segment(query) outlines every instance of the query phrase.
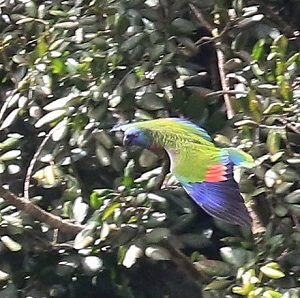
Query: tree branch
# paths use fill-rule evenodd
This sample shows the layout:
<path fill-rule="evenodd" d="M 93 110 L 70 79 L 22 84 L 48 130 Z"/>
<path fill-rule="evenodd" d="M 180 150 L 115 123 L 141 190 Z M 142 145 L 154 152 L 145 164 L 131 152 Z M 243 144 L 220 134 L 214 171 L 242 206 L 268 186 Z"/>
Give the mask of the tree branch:
<path fill-rule="evenodd" d="M 269 18 L 276 26 L 278 28 L 288 37 L 293 37 L 297 36 L 295 34 L 297 30 L 295 29 L 281 17 L 278 13 L 274 11 L 266 1 L 258 0 L 253 1 L 258 4 L 260 4 L 259 5 L 261 9 Z"/>
<path fill-rule="evenodd" d="M 61 232 L 70 235 L 74 236 L 82 230 L 84 226 L 71 223 L 57 216 L 47 212 L 27 199 L 19 197 L 12 193 L 6 189 L 0 184 L 0 195 L 7 203 L 15 206 L 18 210 L 23 211 L 29 215 L 34 219 L 46 224 L 53 229 L 57 229 Z"/>
<path fill-rule="evenodd" d="M 26 174 L 25 179 L 23 190 L 24 194 L 24 198 L 28 200 L 30 199 L 29 191 L 30 185 L 30 181 L 34 167 L 41 152 L 47 142 L 50 138 L 52 134 L 53 133 L 49 133 L 43 140 L 40 144 L 33 157 L 30 162 L 29 166 L 28 166 Z"/>
<path fill-rule="evenodd" d="M 199 291 L 198 295 L 199 298 L 203 297 L 202 294 L 202 281 L 206 281 L 206 279 L 202 274 L 200 271 L 198 271 L 190 259 L 183 253 L 179 250 L 174 247 L 167 239 L 163 239 L 165 240 L 162 240 L 161 245 L 169 251 L 171 257 L 170 261 L 171 260 L 184 275 L 198 287 Z"/>
<path fill-rule="evenodd" d="M 217 61 L 218 65 L 219 73 L 222 89 L 224 93 L 223 96 L 227 114 L 227 119 L 232 119 L 234 115 L 234 111 L 231 105 L 230 98 L 228 94 L 229 89 L 230 91 L 228 79 L 226 77 L 224 66 L 224 55 L 222 51 L 217 45 L 216 38 L 214 38 L 215 43 L 214 41 L 217 57 Z M 214 31 L 213 33 L 214 29 L 213 25 L 208 22 L 203 15 L 199 8 L 198 8 L 193 4 L 189 4 L 190 7 L 193 12 L 200 23 L 208 29 L 212 36 L 215 36 Z M 227 31 L 227 27 L 225 30 L 223 32 Z"/>

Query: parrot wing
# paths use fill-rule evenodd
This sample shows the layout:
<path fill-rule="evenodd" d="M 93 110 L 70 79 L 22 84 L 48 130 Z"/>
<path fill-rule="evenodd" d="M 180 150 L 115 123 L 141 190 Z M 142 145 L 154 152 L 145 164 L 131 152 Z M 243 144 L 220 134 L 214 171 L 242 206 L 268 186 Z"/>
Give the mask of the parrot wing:
<path fill-rule="evenodd" d="M 199 153 L 199 145 L 196 151 L 190 149 L 188 155 L 177 154 L 173 151 L 168 153 L 173 164 L 173 173 L 178 180 L 192 199 L 209 214 L 214 217 L 232 224 L 244 225 L 251 225 L 252 221 L 239 190 L 238 184 L 233 177 L 233 163 L 230 156 L 227 151 L 219 150 L 216 158 L 216 150 L 213 154 L 211 153 L 218 148 L 207 148 Z"/>
<path fill-rule="evenodd" d="M 204 181 L 201 183 L 196 182 L 192 183 L 181 182 L 182 185 L 191 198 L 201 207 L 209 214 L 214 217 L 224 221 L 232 224 L 243 225 L 251 225 L 252 221 L 239 190 L 237 183 L 231 178 L 224 181 L 216 182 L 208 182 Z"/>

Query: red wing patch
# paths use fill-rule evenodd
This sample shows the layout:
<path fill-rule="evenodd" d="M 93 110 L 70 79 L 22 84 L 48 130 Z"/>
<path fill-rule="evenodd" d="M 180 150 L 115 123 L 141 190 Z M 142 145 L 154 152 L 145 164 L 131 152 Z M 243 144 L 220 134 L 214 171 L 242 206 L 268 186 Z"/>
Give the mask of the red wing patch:
<path fill-rule="evenodd" d="M 215 182 L 226 181 L 227 179 L 226 175 L 227 173 L 227 167 L 224 165 L 220 164 L 218 165 L 213 165 L 209 167 L 205 176 L 204 181 L 209 182 Z"/>

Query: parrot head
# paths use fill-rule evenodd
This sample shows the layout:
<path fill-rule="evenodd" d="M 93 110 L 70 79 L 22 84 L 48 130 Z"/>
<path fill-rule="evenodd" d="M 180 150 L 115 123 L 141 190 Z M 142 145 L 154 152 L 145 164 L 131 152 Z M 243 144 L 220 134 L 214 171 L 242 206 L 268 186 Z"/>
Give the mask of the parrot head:
<path fill-rule="evenodd" d="M 123 144 L 127 146 L 132 146 L 134 145 L 139 146 L 145 148 L 149 148 L 152 143 L 149 135 L 148 137 L 146 131 L 144 131 L 138 128 L 134 127 L 129 127 L 131 128 L 125 129 L 126 130 L 120 129 L 125 132 L 124 133 Z"/>
<path fill-rule="evenodd" d="M 120 124 L 122 125 L 117 125 L 111 129 L 111 133 L 112 132 L 120 131 L 123 132 L 123 145 L 128 146 L 137 146 L 148 149 L 151 149 L 155 142 L 153 140 L 150 133 L 145 129 L 141 129 L 141 128 L 136 126 L 133 124 Z"/>

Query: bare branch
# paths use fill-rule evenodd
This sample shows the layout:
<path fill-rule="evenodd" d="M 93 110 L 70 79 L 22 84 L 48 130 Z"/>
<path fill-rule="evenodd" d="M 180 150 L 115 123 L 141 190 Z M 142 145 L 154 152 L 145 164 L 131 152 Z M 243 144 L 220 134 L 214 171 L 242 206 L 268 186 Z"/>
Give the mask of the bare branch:
<path fill-rule="evenodd" d="M 220 79 L 223 92 L 224 92 L 223 96 L 225 105 L 226 107 L 227 117 L 228 119 L 232 119 L 234 115 L 234 111 L 231 105 L 229 93 L 228 95 L 229 88 L 230 90 L 229 85 L 228 78 L 226 78 L 226 76 L 224 68 L 224 55 L 220 48 L 218 47 L 218 43 L 215 42 L 215 47 L 217 55 L 218 66 Z M 207 28 L 213 37 L 214 36 L 215 36 L 214 32 L 214 28 L 213 25 L 208 22 L 203 15 L 199 8 L 192 4 L 188 4 L 193 12 L 201 24 Z"/>
<path fill-rule="evenodd" d="M 15 206 L 19 210 L 23 211 L 29 215 L 34 219 L 44 223 L 50 227 L 54 229 L 58 229 L 60 232 L 74 236 L 82 230 L 83 226 L 71 223 L 57 216 L 47 212 L 38 206 L 37 206 L 28 199 L 19 197 L 12 193 L 6 189 L 0 184 L 0 195 L 6 202 Z"/>
<path fill-rule="evenodd" d="M 29 191 L 30 185 L 30 181 L 34 167 L 39 156 L 42 150 L 49 139 L 51 137 L 52 133 L 49 133 L 43 140 L 40 144 L 33 157 L 31 160 L 26 173 L 23 191 L 24 191 L 24 198 L 28 200 L 30 199 Z"/>

